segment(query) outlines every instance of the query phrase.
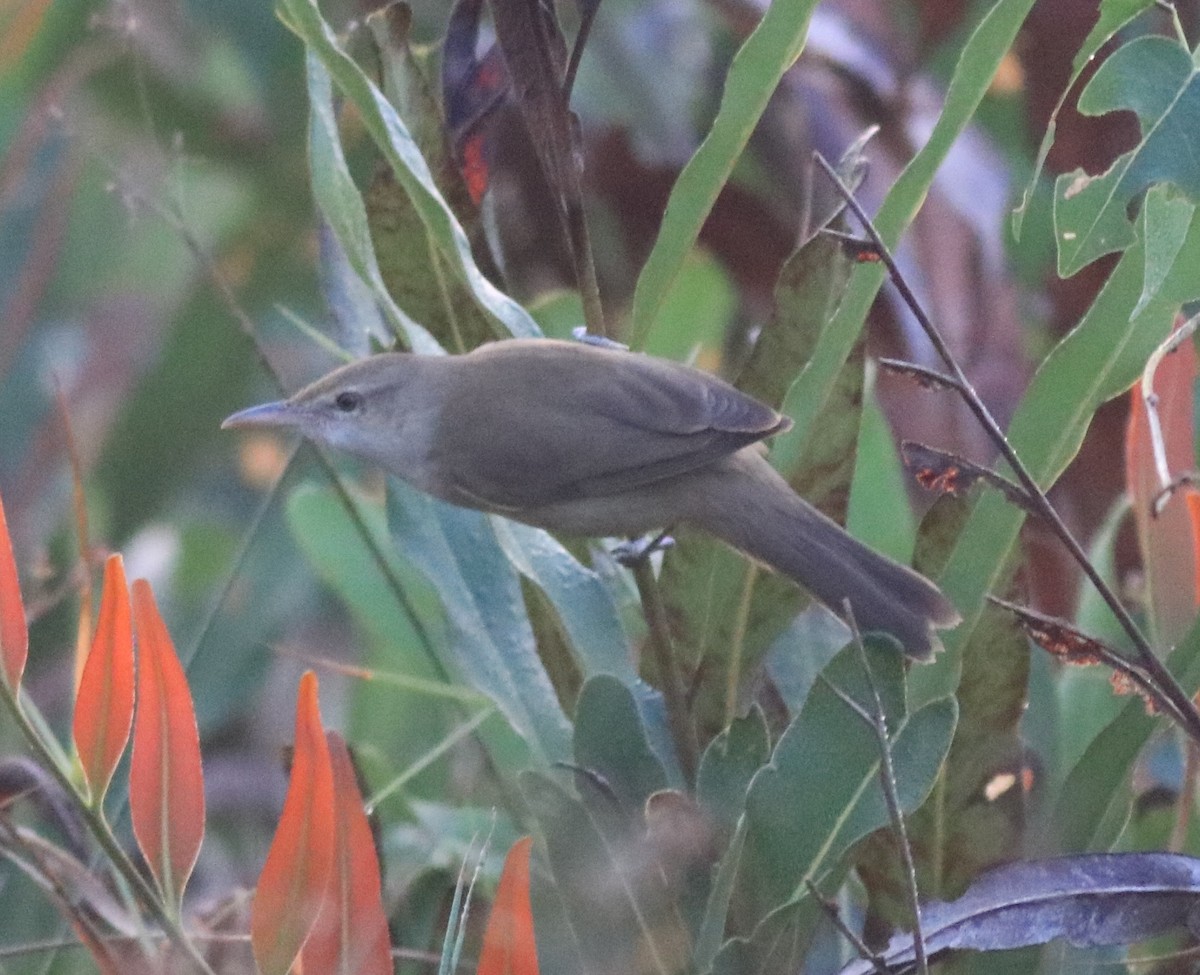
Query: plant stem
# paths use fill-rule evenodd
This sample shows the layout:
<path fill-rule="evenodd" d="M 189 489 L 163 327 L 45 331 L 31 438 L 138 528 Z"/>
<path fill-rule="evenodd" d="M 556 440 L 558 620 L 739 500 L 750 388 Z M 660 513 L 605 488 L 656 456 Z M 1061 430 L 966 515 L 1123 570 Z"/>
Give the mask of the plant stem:
<path fill-rule="evenodd" d="M 684 776 L 689 786 L 694 783 L 697 761 L 697 745 L 675 656 L 665 609 L 648 555 L 633 562 L 632 569 L 649 629 L 649 647 L 655 662 L 666 707 L 668 720 Z"/>

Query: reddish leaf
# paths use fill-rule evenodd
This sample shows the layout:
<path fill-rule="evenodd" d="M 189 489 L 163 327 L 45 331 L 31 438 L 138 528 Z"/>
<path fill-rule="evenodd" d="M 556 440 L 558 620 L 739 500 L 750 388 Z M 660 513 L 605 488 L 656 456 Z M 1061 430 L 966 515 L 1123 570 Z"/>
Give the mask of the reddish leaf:
<path fill-rule="evenodd" d="M 77 696 L 74 718 L 74 739 L 84 774 L 95 802 L 101 801 L 128 740 L 132 724 L 134 701 L 134 651 L 130 601 L 121 556 L 113 554 L 106 562 L 99 617 L 92 645 L 84 666 Z"/>
<path fill-rule="evenodd" d="M 393 967 L 390 951 L 390 936 L 383 906 L 379 865 L 371 829 L 365 813 L 351 757 L 343 739 L 334 731 L 326 735 L 332 769 L 336 823 L 336 843 L 331 877 L 319 917 L 301 952 L 302 972 L 335 975 L 391 975 Z"/>
<path fill-rule="evenodd" d="M 1193 582 L 1198 568 L 1193 550 L 1191 519 L 1186 501 L 1177 490 L 1157 518 L 1151 514 L 1151 507 L 1162 486 L 1156 476 L 1147 415 L 1140 382 L 1133 387 L 1126 447 L 1126 480 L 1133 508 L 1156 636 L 1165 644 L 1173 644 L 1185 634 L 1195 615 L 1197 595 Z M 1168 465 L 1172 476 L 1193 469 L 1193 387 L 1197 373 L 1196 355 L 1192 342 L 1186 341 L 1173 353 L 1165 357 L 1156 370 L 1154 384 Z"/>
<path fill-rule="evenodd" d="M 7 685 L 16 697 L 27 657 L 28 645 L 28 629 L 16 565 L 2 502 L 0 500 L 0 669 Z"/>
<path fill-rule="evenodd" d="M 1196 569 L 1196 573 L 1193 579 L 1193 584 L 1196 601 L 1200 605 L 1200 491 L 1190 487 L 1185 494 L 1185 500 L 1191 524 L 1191 534 L 1193 545 L 1193 558 Z"/>
<path fill-rule="evenodd" d="M 293 762 L 287 795 L 280 820 L 258 883 L 251 911 L 251 940 L 254 956 L 263 975 L 286 975 L 308 937 L 321 910 L 333 868 L 336 829 L 331 762 L 318 708 L 318 682 L 311 670 L 301 678 L 298 695 Z"/>
<path fill-rule="evenodd" d="M 485 933 L 476 975 L 539 975 L 532 910 L 530 899 L 530 859 L 532 838 L 524 837 L 513 845 L 506 859 Z"/>
<path fill-rule="evenodd" d="M 198 732 L 192 700 L 184 673 L 147 581 L 138 579 L 132 585 L 133 605 L 138 641 L 137 703 L 130 774 L 131 819 L 136 840 L 169 906 L 177 909 L 184 887 L 197 858 L 204 831 L 205 808 Z"/>

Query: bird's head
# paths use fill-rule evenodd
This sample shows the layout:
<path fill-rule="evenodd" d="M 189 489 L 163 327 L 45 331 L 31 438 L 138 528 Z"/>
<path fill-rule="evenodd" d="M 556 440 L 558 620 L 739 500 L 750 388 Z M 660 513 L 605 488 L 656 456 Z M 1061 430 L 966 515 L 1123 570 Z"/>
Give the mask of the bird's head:
<path fill-rule="evenodd" d="M 254 406 L 231 415 L 222 422 L 222 429 L 234 428 L 292 430 L 321 445 L 331 447 L 389 468 L 395 468 L 396 444 L 405 438 L 407 421 L 421 411 L 423 395 L 418 388 L 422 359 L 402 352 L 372 356 L 337 369 L 300 390 L 288 399 Z"/>

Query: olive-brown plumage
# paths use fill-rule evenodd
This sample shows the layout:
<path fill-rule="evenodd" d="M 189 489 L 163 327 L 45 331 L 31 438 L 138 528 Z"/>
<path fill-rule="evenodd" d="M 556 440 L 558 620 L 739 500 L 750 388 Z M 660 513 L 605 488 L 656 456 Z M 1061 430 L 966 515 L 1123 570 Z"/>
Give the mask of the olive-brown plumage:
<path fill-rule="evenodd" d="M 368 460 L 424 491 L 451 503 L 504 515 L 545 529 L 586 536 L 630 536 L 679 524 L 696 526 L 790 577 L 838 612 L 847 598 L 862 629 L 892 633 L 914 658 L 930 659 L 938 643 L 932 630 L 955 625 L 959 615 L 935 586 L 921 576 L 866 547 L 795 494 L 765 458 L 759 441 L 790 426 L 786 417 L 711 375 L 670 361 L 581 343 L 523 339 L 492 343 L 463 356 L 377 355 L 334 371 L 284 401 L 250 408 L 226 419 L 224 426 L 290 427 L 317 442 Z"/>

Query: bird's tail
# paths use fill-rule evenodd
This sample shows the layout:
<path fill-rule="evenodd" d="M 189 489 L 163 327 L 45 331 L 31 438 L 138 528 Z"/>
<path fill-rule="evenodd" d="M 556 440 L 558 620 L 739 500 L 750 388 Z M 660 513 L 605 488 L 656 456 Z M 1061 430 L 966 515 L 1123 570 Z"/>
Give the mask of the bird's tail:
<path fill-rule="evenodd" d="M 960 615 L 936 586 L 916 572 L 868 548 L 797 495 L 761 454 L 745 449 L 709 471 L 704 490 L 690 490 L 686 520 L 706 530 L 755 559 L 788 576 L 840 615 L 847 599 L 861 631 L 881 631 L 896 637 L 910 657 L 928 661 L 941 646 L 934 630 L 957 625 Z"/>

